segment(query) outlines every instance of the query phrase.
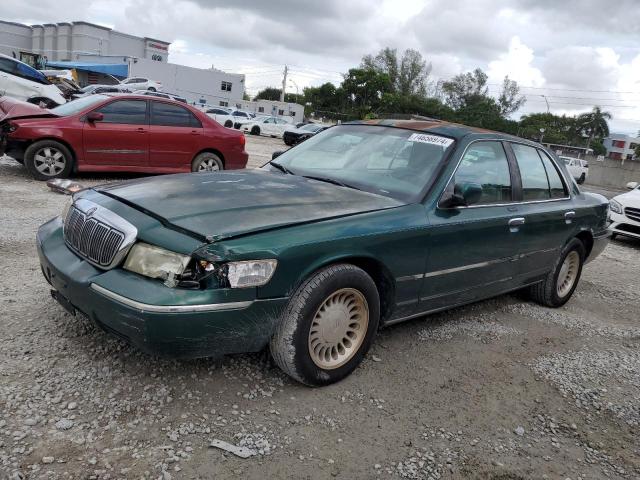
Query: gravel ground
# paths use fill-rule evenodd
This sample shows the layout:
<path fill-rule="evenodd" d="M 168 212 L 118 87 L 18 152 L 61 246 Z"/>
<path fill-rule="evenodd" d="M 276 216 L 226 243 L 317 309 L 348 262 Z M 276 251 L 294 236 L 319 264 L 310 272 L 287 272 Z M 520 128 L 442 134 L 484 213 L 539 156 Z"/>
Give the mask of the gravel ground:
<path fill-rule="evenodd" d="M 397 478 L 418 479 L 463 478 L 500 479 L 545 478 L 573 479 L 640 478 L 640 354 L 638 275 L 640 264 L 640 242 L 615 240 L 598 259 L 586 267 L 574 298 L 563 308 L 551 311 L 528 302 L 521 295 L 508 295 L 382 330 L 364 364 L 346 380 L 322 389 L 305 388 L 282 375 L 265 354 L 231 356 L 221 361 L 175 361 L 150 357 L 92 327 L 84 318 L 67 315 L 50 297 L 48 286 L 40 274 L 33 237 L 38 225 L 60 212 L 68 198 L 29 178 L 21 165 L 6 157 L 0 161 L 0 312 L 0 478 L 95 479 L 144 478 L 152 479 L 211 478 Z M 273 139 L 248 137 L 251 167 L 263 164 L 282 143 Z M 210 446 L 215 439 L 246 448 L 250 458 L 243 459 Z M 78 178 L 89 185 L 118 179 L 105 175 Z"/>

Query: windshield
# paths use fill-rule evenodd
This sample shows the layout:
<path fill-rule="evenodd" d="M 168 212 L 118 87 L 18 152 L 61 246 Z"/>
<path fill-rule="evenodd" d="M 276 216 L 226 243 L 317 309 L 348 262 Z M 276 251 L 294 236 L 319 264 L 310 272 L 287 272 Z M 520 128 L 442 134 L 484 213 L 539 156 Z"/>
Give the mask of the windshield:
<path fill-rule="evenodd" d="M 59 116 L 68 116 L 76 114 L 89 107 L 110 98 L 104 95 L 97 94 L 74 100 L 51 109 L 51 112 Z"/>
<path fill-rule="evenodd" d="M 274 162 L 282 166 L 292 174 L 324 178 L 373 193 L 390 197 L 404 201 L 415 201 L 418 195 L 432 179 L 448 148 L 455 142 L 451 139 L 437 135 L 390 127 L 363 125 L 341 125 L 317 134 L 308 140 L 278 156 Z"/>
<path fill-rule="evenodd" d="M 320 129 L 321 127 L 320 125 L 312 124 L 308 124 L 301 127 L 300 126 L 300 130 L 306 130 L 304 131 L 314 132 Z"/>

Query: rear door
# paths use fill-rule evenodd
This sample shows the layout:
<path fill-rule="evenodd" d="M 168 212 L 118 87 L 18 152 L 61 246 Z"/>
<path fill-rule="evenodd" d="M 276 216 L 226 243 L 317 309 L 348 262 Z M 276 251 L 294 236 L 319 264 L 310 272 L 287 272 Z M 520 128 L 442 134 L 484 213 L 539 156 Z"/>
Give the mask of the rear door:
<path fill-rule="evenodd" d="M 173 169 L 183 169 L 190 167 L 203 133 L 202 123 L 186 108 L 173 103 L 151 100 L 150 129 L 150 151 L 149 164 L 152 168 Z"/>
<path fill-rule="evenodd" d="M 560 250 L 574 230 L 573 220 L 577 212 L 573 210 L 568 187 L 553 160 L 542 150 L 532 146 L 510 142 L 509 146 L 514 155 L 521 179 L 522 189 L 522 202 L 519 208 L 525 222 L 521 229 L 521 259 L 520 263 L 522 274 L 532 278 L 549 271 L 557 259 Z"/>
<path fill-rule="evenodd" d="M 104 117 L 102 121 L 89 122 L 85 120 L 83 128 L 83 136 L 84 158 L 86 164 L 92 165 L 144 167 L 148 164 L 149 146 L 148 102 L 144 100 L 117 99 L 101 106 L 93 111 L 102 113 Z"/>

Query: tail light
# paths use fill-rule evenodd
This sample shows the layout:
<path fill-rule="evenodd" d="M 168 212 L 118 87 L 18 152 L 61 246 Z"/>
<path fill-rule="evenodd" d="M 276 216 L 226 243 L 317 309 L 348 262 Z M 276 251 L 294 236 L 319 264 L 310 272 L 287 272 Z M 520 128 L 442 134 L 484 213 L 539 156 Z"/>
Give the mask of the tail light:
<path fill-rule="evenodd" d="M 246 139 L 244 134 L 240 134 L 242 135 L 239 135 L 239 141 L 240 145 L 244 151 L 244 149 L 246 143 Z"/>

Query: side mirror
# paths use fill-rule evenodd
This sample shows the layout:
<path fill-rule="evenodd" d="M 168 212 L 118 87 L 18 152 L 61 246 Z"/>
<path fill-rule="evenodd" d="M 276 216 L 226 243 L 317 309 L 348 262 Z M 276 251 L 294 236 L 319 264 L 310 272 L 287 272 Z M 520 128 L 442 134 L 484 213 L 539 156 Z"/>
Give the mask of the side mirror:
<path fill-rule="evenodd" d="M 276 159 L 279 156 L 285 152 L 283 151 L 276 151 L 272 153 L 272 160 Z"/>
<path fill-rule="evenodd" d="M 89 122 L 103 121 L 104 117 L 103 113 L 97 112 L 94 111 L 87 114 L 87 117 L 86 117 Z"/>
<path fill-rule="evenodd" d="M 453 208 L 470 205 L 476 203 L 480 200 L 483 192 L 481 185 L 476 183 L 456 183 L 453 192 L 443 198 L 440 204 L 441 207 L 446 208 Z"/>
<path fill-rule="evenodd" d="M 638 187 L 638 182 L 630 182 L 626 184 L 626 188 L 630 190 L 632 190 Z"/>

